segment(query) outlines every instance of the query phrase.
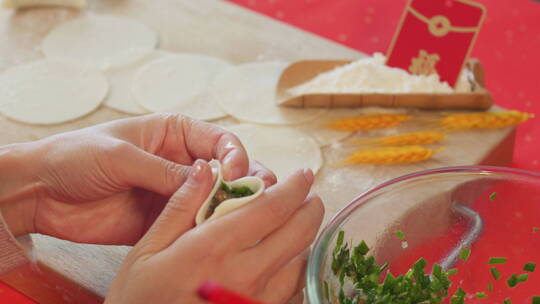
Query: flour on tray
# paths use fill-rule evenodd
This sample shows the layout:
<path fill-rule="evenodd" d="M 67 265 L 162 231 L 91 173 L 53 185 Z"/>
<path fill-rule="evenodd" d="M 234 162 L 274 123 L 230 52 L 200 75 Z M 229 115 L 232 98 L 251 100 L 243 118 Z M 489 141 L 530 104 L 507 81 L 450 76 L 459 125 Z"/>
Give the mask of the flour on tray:
<path fill-rule="evenodd" d="M 320 74 L 311 80 L 288 90 L 294 95 L 303 95 L 313 93 L 438 93 L 471 92 L 471 87 L 470 80 L 471 75 L 470 71 L 466 70 L 462 74 L 458 82 L 456 89 L 451 88 L 446 82 L 441 82 L 438 75 L 434 74 L 429 76 L 421 75 L 412 75 L 402 69 L 389 67 L 385 65 L 385 56 L 379 53 L 375 53 L 373 57 L 363 58 L 346 65 L 338 67 L 333 70 Z"/>

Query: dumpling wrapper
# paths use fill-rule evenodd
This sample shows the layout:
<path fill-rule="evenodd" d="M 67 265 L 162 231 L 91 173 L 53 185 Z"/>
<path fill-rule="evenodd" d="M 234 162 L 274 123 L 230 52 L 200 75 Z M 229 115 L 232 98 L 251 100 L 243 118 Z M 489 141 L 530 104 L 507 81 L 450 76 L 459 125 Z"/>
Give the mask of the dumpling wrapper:
<path fill-rule="evenodd" d="M 278 106 L 276 96 L 276 88 L 281 74 L 288 64 L 281 62 L 258 62 L 238 65 L 230 68 L 219 74 L 214 80 L 210 89 L 208 98 L 219 105 L 220 108 L 226 113 L 241 121 L 266 125 L 296 125 L 313 121 L 323 116 L 329 109 L 323 108 L 305 108 L 301 109 L 284 107 Z"/>
<path fill-rule="evenodd" d="M 153 61 L 140 68 L 134 76 L 132 82 L 132 95 L 140 106 L 151 112 L 168 112 L 179 113 L 200 120 L 215 120 L 228 115 L 220 109 L 214 99 L 209 98 L 208 88 L 217 74 L 229 68 L 231 64 L 221 59 L 212 56 L 192 54 L 179 54 Z"/>
<path fill-rule="evenodd" d="M 310 168 L 316 174 L 323 165 L 324 159 L 319 145 L 315 139 L 307 134 L 294 128 L 283 126 L 269 126 L 250 124 L 238 124 L 225 127 L 228 130 L 237 135 L 248 153 L 249 157 L 261 163 L 274 172 L 277 177 L 278 181 L 283 180 L 297 169 Z"/>
<path fill-rule="evenodd" d="M 100 69 L 107 69 L 127 65 L 142 59 L 145 53 L 155 49 L 158 39 L 158 34 L 146 25 L 131 18 L 119 16 L 99 15 L 88 14 L 60 24 L 50 31 L 44 38 L 41 45 L 41 49 L 46 58 L 54 58 L 69 59 L 93 66 Z"/>
<path fill-rule="evenodd" d="M 101 71 L 77 62 L 62 60 L 42 59 L 10 68 L 0 75 L 0 113 L 14 120 L 28 124 L 47 125 L 57 124 L 71 121 L 84 116 L 96 110 L 101 104 L 107 95 L 109 89 L 109 85 L 105 76 Z"/>
<path fill-rule="evenodd" d="M 263 192 L 265 188 L 264 181 L 258 177 L 248 176 L 229 182 L 223 180 L 223 177 L 221 165 L 219 161 L 213 160 L 208 164 L 211 166 L 215 180 L 214 186 L 208 197 L 201 206 L 196 216 L 196 225 L 199 225 L 209 220 L 221 217 L 251 202 L 259 197 Z M 206 218 L 206 215 L 209 207 L 211 206 L 212 200 L 223 182 L 225 184 L 231 188 L 244 187 L 244 186 L 250 188 L 253 194 L 248 196 L 237 198 L 233 198 L 225 200 L 218 205 L 210 217 Z"/>
<path fill-rule="evenodd" d="M 137 103 L 132 93 L 132 85 L 134 77 L 139 70 L 147 64 L 174 55 L 173 53 L 160 50 L 155 50 L 149 52 L 141 59 L 131 64 L 119 67 L 108 69 L 106 74 L 111 85 L 110 92 L 105 101 L 105 105 L 111 108 L 124 113 L 136 115 L 149 113 L 150 112 Z"/>

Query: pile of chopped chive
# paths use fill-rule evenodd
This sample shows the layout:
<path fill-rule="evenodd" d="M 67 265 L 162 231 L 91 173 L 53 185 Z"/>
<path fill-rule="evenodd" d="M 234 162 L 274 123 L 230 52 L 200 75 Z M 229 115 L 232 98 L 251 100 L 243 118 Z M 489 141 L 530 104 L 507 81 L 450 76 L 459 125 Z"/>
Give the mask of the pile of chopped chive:
<path fill-rule="evenodd" d="M 365 241 L 360 242 L 357 246 L 353 247 L 344 241 L 345 235 L 344 231 L 340 231 L 333 251 L 331 269 L 334 275 L 339 279 L 340 289 L 337 295 L 330 289 L 327 281 L 323 282 L 323 293 L 326 300 L 332 303 L 337 299 L 339 304 L 439 304 L 449 297 L 449 289 L 452 283 L 449 277 L 458 273 L 456 268 L 445 272 L 439 264 L 434 264 L 430 276 L 424 272 L 427 265 L 426 259 L 421 258 L 415 262 L 411 268 L 403 275 L 396 277 L 389 271 L 384 275 L 389 263 L 378 266 L 373 256 L 367 256 L 370 250 Z M 532 263 L 526 263 L 523 268 L 524 274 L 512 274 L 507 281 L 507 285 L 512 288 L 528 280 L 529 273 L 535 272 L 536 264 Z M 450 298 L 450 304 L 464 304 L 467 294 L 460 286 Z M 487 264 L 506 264 L 507 258 L 501 257 L 492 257 Z M 466 248 L 461 251 L 460 258 L 464 261 L 468 260 L 472 250 Z M 501 275 L 497 267 L 492 267 L 490 271 L 495 280 L 501 279 Z M 489 295 L 485 292 L 481 291 L 473 294 L 477 299 L 486 299 Z M 353 285 L 353 291 L 347 295 L 344 288 L 346 280 Z M 532 304 L 540 304 L 540 296 L 532 296 Z M 493 291 L 493 285 L 490 281 L 487 286 L 488 293 Z M 401 231 L 396 233 L 399 239 L 404 239 L 404 235 Z M 507 297 L 502 304 L 512 304 L 511 300 Z"/>
<path fill-rule="evenodd" d="M 443 271 L 442 267 L 436 263 L 433 267 L 431 277 L 425 273 L 426 262 L 423 258 L 419 259 L 405 275 L 395 276 L 389 271 L 383 281 L 382 275 L 388 264 L 380 266 L 376 264 L 373 256 L 367 256 L 369 248 L 364 241 L 352 249 L 344 240 L 344 232 L 340 230 L 335 248 L 333 252 L 332 271 L 338 277 L 341 286 L 338 297 L 340 304 L 348 304 L 371 303 L 375 304 L 392 303 L 398 304 L 431 303 L 441 303 L 448 295 L 448 290 L 451 284 L 448 272 Z M 351 295 L 345 295 L 343 286 L 346 278 L 354 284 L 355 293 Z M 328 284 L 324 284 L 325 297 L 329 300 Z"/>

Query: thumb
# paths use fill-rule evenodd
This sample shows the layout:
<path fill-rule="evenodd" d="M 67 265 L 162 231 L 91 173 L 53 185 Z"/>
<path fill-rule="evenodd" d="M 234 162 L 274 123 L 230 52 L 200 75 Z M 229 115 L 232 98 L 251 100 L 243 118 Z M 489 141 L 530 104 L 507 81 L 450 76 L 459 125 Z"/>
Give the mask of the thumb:
<path fill-rule="evenodd" d="M 198 159 L 194 164 L 192 169 L 186 181 L 170 199 L 163 210 L 145 236 L 154 246 L 153 250 L 159 251 L 165 249 L 183 234 L 194 227 L 196 214 L 202 204 L 208 197 L 214 184 L 212 172 L 207 162 Z"/>
<path fill-rule="evenodd" d="M 125 153 L 119 157 L 119 170 L 121 180 L 126 183 L 131 187 L 139 187 L 159 194 L 168 197 L 172 195 L 185 181 L 190 173 L 191 167 L 178 164 L 175 163 L 137 148 L 130 149 L 129 153 Z"/>

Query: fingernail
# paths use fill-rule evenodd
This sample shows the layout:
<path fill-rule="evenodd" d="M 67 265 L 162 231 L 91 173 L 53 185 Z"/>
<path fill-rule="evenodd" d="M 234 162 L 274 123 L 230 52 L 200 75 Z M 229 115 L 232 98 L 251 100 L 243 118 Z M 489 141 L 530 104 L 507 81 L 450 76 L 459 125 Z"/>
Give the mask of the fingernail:
<path fill-rule="evenodd" d="M 314 175 L 312 170 L 310 169 L 304 169 L 304 176 L 308 184 L 312 184 L 314 180 Z"/>
<path fill-rule="evenodd" d="M 257 177 L 261 178 L 264 182 L 266 187 L 270 187 L 271 186 L 277 182 L 277 178 L 262 171 L 258 171 L 253 175 L 256 177 Z"/>
<path fill-rule="evenodd" d="M 198 159 L 200 160 L 196 160 L 192 167 L 191 178 L 196 181 L 197 181 L 201 178 L 202 174 L 203 168 L 205 162 L 206 161 Z"/>
<path fill-rule="evenodd" d="M 232 161 L 234 157 L 234 151 L 230 151 L 226 156 L 223 161 L 224 167 L 225 179 L 229 181 L 233 179 L 239 178 L 242 175 L 241 168 L 234 166 L 234 165 Z"/>

